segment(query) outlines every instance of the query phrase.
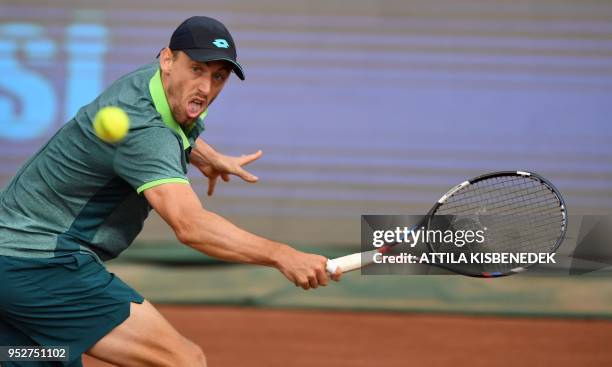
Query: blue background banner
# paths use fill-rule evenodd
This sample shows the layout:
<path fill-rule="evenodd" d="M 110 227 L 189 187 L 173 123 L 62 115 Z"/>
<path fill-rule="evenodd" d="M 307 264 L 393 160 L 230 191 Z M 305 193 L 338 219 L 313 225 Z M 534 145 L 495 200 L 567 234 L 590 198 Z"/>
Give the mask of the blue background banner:
<path fill-rule="evenodd" d="M 175 26 L 191 15 L 208 15 L 222 20 L 234 35 L 247 80 L 232 79 L 210 110 L 204 138 L 219 150 L 236 155 L 262 149 L 265 156 L 251 167 L 262 181 L 254 186 L 234 181 L 218 187 L 214 198 L 205 199 L 206 181 L 195 171 L 191 180 L 207 206 L 250 229 L 283 240 L 310 243 L 359 243 L 359 218 L 363 214 L 408 214 L 425 212 L 442 193 L 463 180 L 488 171 L 516 169 L 538 172 L 559 186 L 572 214 L 610 213 L 612 205 L 612 4 L 599 1 L 566 2 L 561 0 L 504 2 L 442 1 L 354 1 L 348 9 L 342 1 L 197 1 L 100 2 L 96 5 L 73 1 L 29 1 L 0 3 L 0 187 L 5 186 L 23 162 L 82 107 L 118 77 L 151 60 L 166 45 Z M 143 235 L 145 239 L 172 238 L 172 234 L 154 217 Z"/>

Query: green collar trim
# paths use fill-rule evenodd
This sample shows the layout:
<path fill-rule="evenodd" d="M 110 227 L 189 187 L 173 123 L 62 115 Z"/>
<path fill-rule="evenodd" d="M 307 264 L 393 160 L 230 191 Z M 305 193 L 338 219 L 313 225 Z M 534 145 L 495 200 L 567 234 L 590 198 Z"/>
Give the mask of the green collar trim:
<path fill-rule="evenodd" d="M 162 84 L 160 71 L 159 68 L 149 82 L 149 90 L 153 100 L 153 103 L 157 111 L 161 116 L 164 124 L 178 134 L 181 138 L 183 143 L 183 147 L 186 151 L 191 145 L 181 126 L 174 119 L 169 106 Z M 199 119 L 201 120 L 205 118 L 209 110 L 205 110 L 200 116 Z M 197 121 L 187 128 L 189 133 L 197 123 Z"/>

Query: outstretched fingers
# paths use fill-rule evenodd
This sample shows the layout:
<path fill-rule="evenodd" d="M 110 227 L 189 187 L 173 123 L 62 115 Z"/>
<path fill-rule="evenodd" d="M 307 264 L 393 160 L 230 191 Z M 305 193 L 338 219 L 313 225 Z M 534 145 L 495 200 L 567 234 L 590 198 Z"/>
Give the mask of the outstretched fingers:
<path fill-rule="evenodd" d="M 256 152 L 251 154 L 243 155 L 239 157 L 239 162 L 240 166 L 242 166 L 247 165 L 261 157 L 263 153 L 260 149 Z"/>
<path fill-rule="evenodd" d="M 208 184 L 208 189 L 207 194 L 208 196 L 212 196 L 214 192 L 217 181 L 217 175 L 211 175 L 213 176 L 209 177 Z"/>
<path fill-rule="evenodd" d="M 247 165 L 260 158 L 263 154 L 261 150 L 259 150 L 255 153 L 250 154 L 246 155 L 243 155 L 237 158 L 237 164 L 233 173 L 248 182 L 253 183 L 258 181 L 258 177 L 245 170 L 243 166 Z"/>

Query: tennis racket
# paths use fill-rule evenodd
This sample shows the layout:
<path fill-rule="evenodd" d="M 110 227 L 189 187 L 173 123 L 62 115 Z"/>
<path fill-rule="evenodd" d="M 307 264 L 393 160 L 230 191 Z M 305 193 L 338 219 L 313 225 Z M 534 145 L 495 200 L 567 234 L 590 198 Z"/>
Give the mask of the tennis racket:
<path fill-rule="evenodd" d="M 537 174 L 520 171 L 501 171 L 482 175 L 455 186 L 442 196 L 428 213 L 413 229 L 434 230 L 486 230 L 486 239 L 482 243 L 466 245 L 461 247 L 446 245 L 437 240 L 427 240 L 421 242 L 427 246 L 419 245 L 422 250 L 435 253 L 479 253 L 554 253 L 563 241 L 567 226 L 567 212 L 562 196 L 552 183 Z M 509 275 L 524 271 L 536 263 L 522 262 L 508 262 L 504 263 L 472 263 L 462 264 L 446 263 L 439 266 L 460 274 L 478 277 L 492 277 Z M 339 269 L 343 272 L 349 272 L 374 263 L 375 253 L 388 254 L 401 242 L 394 242 L 370 251 L 357 253 L 329 260 L 327 264 L 327 271 L 332 275 Z"/>

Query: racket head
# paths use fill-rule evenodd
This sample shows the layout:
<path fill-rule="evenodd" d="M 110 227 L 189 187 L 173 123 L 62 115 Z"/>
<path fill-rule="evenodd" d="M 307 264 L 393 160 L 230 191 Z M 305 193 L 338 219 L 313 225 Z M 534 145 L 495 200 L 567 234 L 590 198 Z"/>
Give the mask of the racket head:
<path fill-rule="evenodd" d="M 562 243 L 567 229 L 567 212 L 565 203 L 560 193 L 552 183 L 536 173 L 521 171 L 499 171 L 479 176 L 455 186 L 439 199 L 427 216 L 427 230 L 450 229 L 456 233 L 460 231 L 484 231 L 485 240 L 481 243 L 465 244 L 461 247 L 449 245 L 436 238 L 425 241 L 430 252 L 439 252 L 454 253 L 455 257 L 464 252 L 469 260 L 473 254 L 502 253 L 530 252 L 535 253 L 554 253 Z M 439 264 L 443 267 L 460 274 L 478 277 L 493 277 L 509 275 L 524 271 L 535 263 L 512 263 L 474 264 L 470 261 L 462 264 Z"/>

